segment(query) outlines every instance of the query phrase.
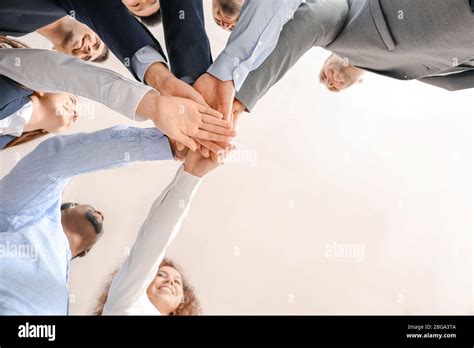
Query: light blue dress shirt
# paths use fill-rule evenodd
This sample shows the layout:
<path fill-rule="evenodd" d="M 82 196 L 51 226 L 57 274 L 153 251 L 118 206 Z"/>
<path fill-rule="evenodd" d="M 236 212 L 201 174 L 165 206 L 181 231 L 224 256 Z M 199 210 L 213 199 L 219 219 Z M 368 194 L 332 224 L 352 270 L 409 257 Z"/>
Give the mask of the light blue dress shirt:
<path fill-rule="evenodd" d="M 275 49 L 283 26 L 291 19 L 303 0 L 247 0 L 242 8 L 238 22 L 229 39 L 226 47 L 209 69 L 209 73 L 222 81 L 234 80 L 235 90 L 239 91 L 250 72 L 258 68 Z M 165 60 L 152 46 L 146 46 L 138 51 L 131 60 L 132 68 L 142 82 L 149 66 L 155 62 L 161 62 L 167 65 Z"/>
<path fill-rule="evenodd" d="M 132 69 L 139 78 L 141 82 L 145 83 L 145 76 L 146 72 L 150 65 L 156 62 L 160 62 L 168 67 L 167 63 L 163 56 L 154 48 L 148 45 L 138 50 L 132 58 L 131 65 Z"/>
<path fill-rule="evenodd" d="M 19 162 L 5 178 L 0 181 L 0 315 L 66 315 L 68 311 L 68 277 L 71 254 L 68 241 L 62 227 L 60 209 L 62 192 L 72 177 L 82 174 L 122 167 L 134 162 L 145 161 L 168 160 L 173 158 L 168 139 L 155 128 L 145 129 L 119 126 L 88 134 L 78 134 L 53 137 L 44 141 L 33 151 Z"/>
<path fill-rule="evenodd" d="M 302 2 L 302 0 L 273 0 L 269 1 L 261 0 L 247 0 L 242 8 L 241 14 L 236 26 L 232 32 L 226 47 L 209 69 L 208 72 L 220 80 L 225 81 L 233 80 L 236 90 L 239 91 L 250 72 L 256 69 L 265 61 L 275 48 L 284 25 L 292 18 L 295 12 Z"/>

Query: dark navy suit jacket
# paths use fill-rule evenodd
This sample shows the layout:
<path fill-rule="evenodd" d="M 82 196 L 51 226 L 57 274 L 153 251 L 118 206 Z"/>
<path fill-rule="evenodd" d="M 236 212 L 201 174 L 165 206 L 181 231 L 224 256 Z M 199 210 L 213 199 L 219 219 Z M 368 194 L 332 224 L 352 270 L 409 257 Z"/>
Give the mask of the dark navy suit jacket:
<path fill-rule="evenodd" d="M 15 82 L 8 78 L 0 75 L 0 120 L 2 120 L 14 113 L 30 101 L 29 97 L 33 94 L 32 90 L 25 88 L 19 85 Z M 8 135 L 0 136 L 0 150 L 4 148 L 7 144 L 15 138 L 15 137 Z"/>
<path fill-rule="evenodd" d="M 96 32 L 110 49 L 118 58 L 132 73 L 136 77 L 129 64 L 137 51 L 143 47 L 149 45 L 155 48 L 162 56 L 166 57 L 159 43 L 145 26 L 130 13 L 120 0 L 0 0 L 0 35 L 20 36 L 25 35 L 55 21 L 68 14 L 87 25 Z M 176 77 L 192 76 L 196 78 L 206 71 L 212 62 L 209 43 L 205 30 L 202 0 L 160 0 L 163 17 L 163 21 L 168 52 L 171 62 L 171 69 Z"/>

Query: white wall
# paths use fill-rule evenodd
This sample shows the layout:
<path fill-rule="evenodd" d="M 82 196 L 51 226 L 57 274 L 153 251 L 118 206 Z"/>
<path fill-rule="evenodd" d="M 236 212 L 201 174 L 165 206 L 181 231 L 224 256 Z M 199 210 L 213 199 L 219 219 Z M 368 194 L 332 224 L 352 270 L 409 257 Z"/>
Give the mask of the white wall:
<path fill-rule="evenodd" d="M 180 264 L 196 289 L 207 314 L 359 314 L 472 313 L 473 294 L 472 279 L 472 137 L 473 91 L 451 93 L 415 82 L 399 82 L 372 75 L 366 77 L 365 83 L 337 95 L 326 91 L 318 82 L 319 68 L 328 54 L 315 48 L 264 98 L 252 114 L 241 121 L 237 143 L 243 159 L 247 155 L 256 156 L 256 163 L 232 163 L 210 175 L 201 187 L 179 236 L 168 254 Z M 151 203 L 171 179 L 178 165 L 174 163 L 148 163 L 113 171 L 84 176 L 73 180 L 64 194 L 64 199 L 88 203 L 104 211 L 106 235 L 86 258 L 72 262 L 71 281 L 71 313 L 89 314 L 105 279 L 119 264 L 134 239 Z M 91 131 L 120 123 L 137 125 L 95 103 L 95 118 L 82 117 L 75 131 Z M 215 55 L 223 48 L 227 35 L 214 25 L 209 12 L 210 4 L 207 0 L 206 6 L 209 34 Z M 0 153 L 1 174 L 5 175 L 15 162 L 15 157 L 25 155 L 31 145 Z M 115 59 L 108 66 L 130 76 Z M 31 35 L 26 39 L 31 43 L 45 44 L 37 36 Z M 338 247 L 346 249 L 344 257 L 334 257 Z M 350 258 L 351 246 L 358 249 L 359 255 Z"/>

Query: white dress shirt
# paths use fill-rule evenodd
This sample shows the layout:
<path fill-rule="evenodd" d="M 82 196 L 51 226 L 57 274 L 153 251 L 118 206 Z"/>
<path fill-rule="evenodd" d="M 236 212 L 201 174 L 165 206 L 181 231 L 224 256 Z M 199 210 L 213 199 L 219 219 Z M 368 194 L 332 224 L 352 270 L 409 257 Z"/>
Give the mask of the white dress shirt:
<path fill-rule="evenodd" d="M 136 240 L 127 258 L 115 276 L 108 293 L 108 297 L 103 310 L 103 315 L 160 315 L 159 311 L 149 300 L 146 294 L 146 290 L 156 275 L 168 247 L 175 238 L 180 229 L 182 223 L 188 212 L 190 204 L 199 186 L 201 179 L 183 171 L 185 166 L 181 166 L 172 182 L 153 203 L 148 216 L 142 225 Z"/>
<path fill-rule="evenodd" d="M 154 89 L 141 83 L 130 80 L 110 70 L 98 67 L 71 56 L 49 50 L 35 49 L 8 49 L 0 49 L 0 74 L 5 76 L 35 91 L 56 93 L 61 92 L 67 92 L 96 101 L 129 118 L 139 121 L 143 121 L 143 117 L 137 117 L 136 112 L 138 106 L 144 95 Z"/>
<path fill-rule="evenodd" d="M 32 114 L 33 110 L 33 105 L 31 101 L 30 101 L 21 108 L 11 115 L 7 117 L 0 121 L 0 136 L 5 135 L 9 135 L 17 137 L 21 136 L 23 132 L 23 128 L 28 124 L 31 119 Z"/>

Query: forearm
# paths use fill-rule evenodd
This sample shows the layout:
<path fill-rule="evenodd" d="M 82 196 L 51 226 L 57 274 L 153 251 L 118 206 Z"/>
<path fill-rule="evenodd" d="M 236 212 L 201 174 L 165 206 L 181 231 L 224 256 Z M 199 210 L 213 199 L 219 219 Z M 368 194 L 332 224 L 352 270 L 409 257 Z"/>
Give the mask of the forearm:
<path fill-rule="evenodd" d="M 290 20 L 284 27 L 280 35 L 277 45 L 269 57 L 261 64 L 259 68 L 251 72 L 246 79 L 242 87 L 236 94 L 236 98 L 250 111 L 254 108 L 256 104 L 298 61 L 301 57 L 315 45 L 316 39 L 312 34 L 311 27 L 315 25 L 311 20 L 311 12 L 306 4 L 302 4 L 295 14 L 294 19 Z"/>
<path fill-rule="evenodd" d="M 222 81 L 226 81 L 233 80 L 237 91 L 240 89 L 250 71 L 256 69 L 271 53 L 276 45 L 283 26 L 293 15 L 300 4 L 302 0 L 275 0 L 271 1 L 251 0 L 247 0 L 243 8 L 238 22 L 230 37 L 226 47 L 213 64 L 208 71 L 209 73 Z"/>
<path fill-rule="evenodd" d="M 0 190 L 1 194 L 0 211 L 16 214 L 21 210 L 25 210 L 36 205 L 45 206 L 47 201 L 59 194 L 69 179 L 77 175 L 122 167 L 135 162 L 146 161 L 166 160 L 174 158 L 167 138 L 154 128 L 146 129 L 119 126 L 87 134 L 83 133 L 53 137 L 44 141 L 33 151 L 21 160 L 5 178 L 0 181 Z M 34 175 L 34 180 L 29 176 Z"/>
<path fill-rule="evenodd" d="M 145 72 L 144 79 L 147 85 L 151 86 L 159 92 L 165 90 L 167 81 L 175 77 L 166 65 L 160 62 L 155 62 L 150 65 Z"/>
<path fill-rule="evenodd" d="M 203 4 L 202 0 L 160 0 L 166 46 L 170 62 L 171 70 L 176 77 L 188 83 L 192 83 L 200 76 L 207 71 L 212 62 L 210 46 L 205 27 L 203 8 Z"/>
<path fill-rule="evenodd" d="M 183 221 L 187 214 L 192 200 L 201 182 L 199 178 L 185 172 L 181 166 L 173 180 L 154 202 L 147 218 L 143 224 L 128 257 L 120 268 L 112 283 L 104 310 L 104 314 L 134 314 L 128 311 L 138 299 L 145 294 L 147 288 L 155 276 L 164 257 L 167 248 L 175 238 L 181 227 Z"/>
<path fill-rule="evenodd" d="M 67 92 L 96 101 L 129 118 L 135 119 L 138 106 L 143 98 L 152 88 L 126 78 L 110 70 L 97 67 L 91 64 L 86 63 L 76 58 L 52 51 L 35 49 L 2 49 L 0 53 L 0 74 L 4 75 L 33 90 L 44 92 Z"/>

